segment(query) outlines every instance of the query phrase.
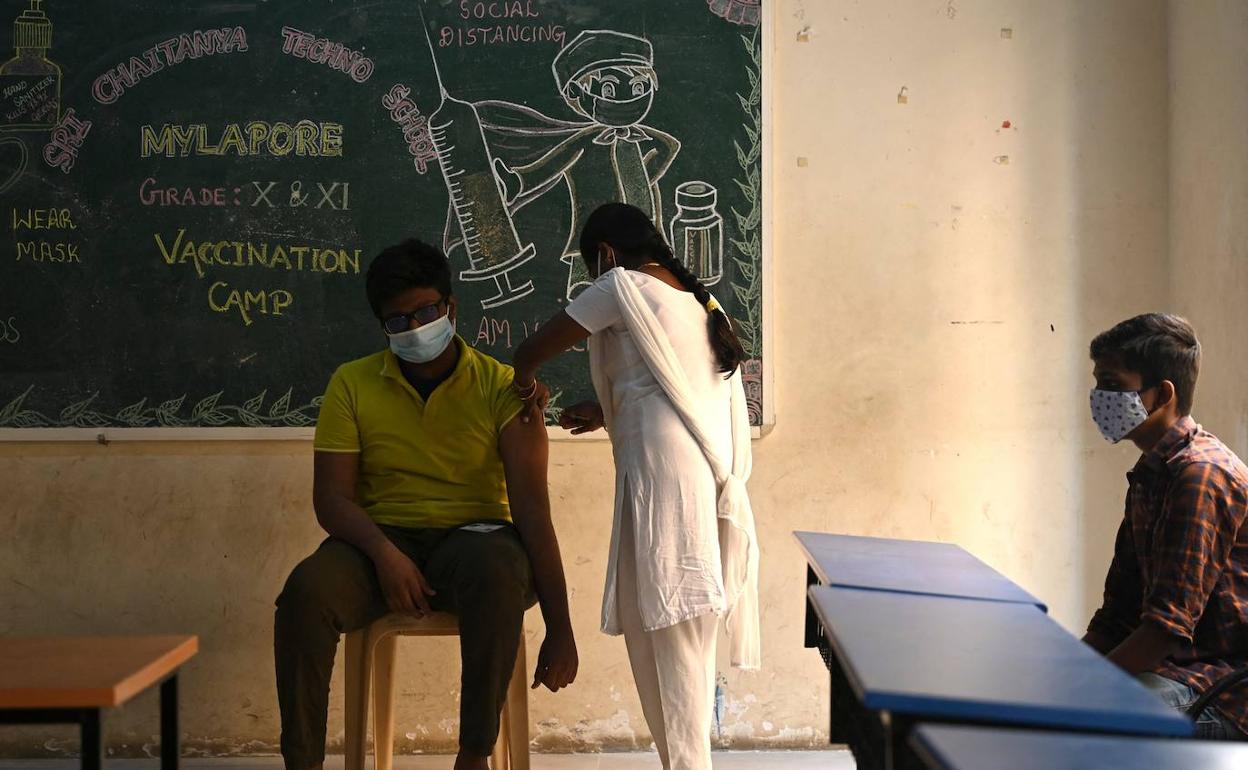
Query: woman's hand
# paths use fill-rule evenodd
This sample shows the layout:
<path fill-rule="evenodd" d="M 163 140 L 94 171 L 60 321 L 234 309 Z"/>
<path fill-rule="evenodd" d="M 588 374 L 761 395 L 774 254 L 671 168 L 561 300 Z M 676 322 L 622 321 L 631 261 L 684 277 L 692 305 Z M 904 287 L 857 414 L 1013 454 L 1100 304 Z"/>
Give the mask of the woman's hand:
<path fill-rule="evenodd" d="M 522 383 L 518 377 L 513 383 L 513 388 L 524 404 L 521 414 L 521 421 L 526 424 L 535 421 L 545 424 L 545 411 L 550 399 L 550 390 L 545 384 L 535 378 L 526 383 Z"/>
<path fill-rule="evenodd" d="M 604 427 L 604 416 L 600 405 L 595 402 L 582 402 L 564 409 L 560 417 L 559 423 L 561 427 L 570 430 L 573 435 L 577 435 L 598 430 Z"/>

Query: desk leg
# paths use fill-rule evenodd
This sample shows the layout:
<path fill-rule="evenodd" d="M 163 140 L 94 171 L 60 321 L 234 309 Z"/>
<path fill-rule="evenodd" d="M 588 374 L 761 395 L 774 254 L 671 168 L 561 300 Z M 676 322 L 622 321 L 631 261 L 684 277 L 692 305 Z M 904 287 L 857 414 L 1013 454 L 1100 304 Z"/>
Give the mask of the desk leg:
<path fill-rule="evenodd" d="M 885 770 L 914 770 L 919 767 L 915 758 L 908 750 L 906 742 L 915 724 L 914 720 L 888 712 L 883 712 L 883 717 L 885 740 Z"/>
<path fill-rule="evenodd" d="M 830 673 L 829 704 L 829 739 L 831 743 L 853 743 L 854 737 L 852 710 L 856 701 L 856 697 L 849 685 L 846 676 L 837 659 L 829 653 L 828 658 L 828 666 Z"/>
<path fill-rule="evenodd" d="M 831 673 L 829 685 L 829 729 L 828 731 L 829 743 L 836 743 L 841 736 L 838 728 L 838 724 L 836 708 L 838 703 L 838 696 L 836 690 L 836 675 Z"/>
<path fill-rule="evenodd" d="M 101 721 L 101 711 L 97 709 L 89 709 L 82 712 L 80 719 L 80 738 L 81 766 L 82 770 L 102 770 L 103 751 Z"/>
<path fill-rule="evenodd" d="M 804 646 L 808 648 L 818 647 L 821 634 L 818 619 L 814 612 L 808 598 L 805 604 L 805 635 Z M 807 573 L 807 587 L 814 585 L 817 581 L 817 577 L 812 568 L 808 566 Z"/>
<path fill-rule="evenodd" d="M 160 693 L 161 760 L 161 770 L 177 770 L 179 762 L 180 752 L 178 716 L 178 700 L 177 673 L 169 677 L 161 684 Z"/>

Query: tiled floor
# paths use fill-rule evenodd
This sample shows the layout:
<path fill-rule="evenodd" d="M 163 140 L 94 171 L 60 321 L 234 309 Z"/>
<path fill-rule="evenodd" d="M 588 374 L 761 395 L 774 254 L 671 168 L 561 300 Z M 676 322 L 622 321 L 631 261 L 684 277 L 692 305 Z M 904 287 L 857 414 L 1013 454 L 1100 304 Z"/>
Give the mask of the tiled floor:
<path fill-rule="evenodd" d="M 779 751 L 771 752 L 716 752 L 713 757 L 714 770 L 855 770 L 853 759 L 847 751 L 829 750 L 814 752 Z M 657 755 L 652 753 L 608 753 L 594 754 L 532 755 L 531 770 L 660 770 Z M 282 770 L 279 758 L 250 757 L 246 758 L 188 759 L 181 764 L 187 770 Z M 450 770 L 454 760 L 449 756 L 404 756 L 395 757 L 395 770 Z M 0 770 L 78 770 L 77 760 L 0 760 Z M 159 760 L 118 759 L 105 761 L 105 770 L 159 770 Z M 342 770 L 341 755 L 327 758 L 326 770 Z"/>

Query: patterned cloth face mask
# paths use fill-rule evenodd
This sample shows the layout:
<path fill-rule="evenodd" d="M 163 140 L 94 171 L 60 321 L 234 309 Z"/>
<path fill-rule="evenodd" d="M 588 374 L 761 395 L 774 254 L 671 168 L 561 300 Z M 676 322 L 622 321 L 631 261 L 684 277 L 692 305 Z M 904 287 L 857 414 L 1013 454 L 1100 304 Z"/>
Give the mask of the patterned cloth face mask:
<path fill-rule="evenodd" d="M 1148 418 L 1149 414 L 1142 401 L 1138 391 L 1116 391 L 1093 389 L 1090 394 L 1091 415 L 1102 435 L 1111 443 L 1118 443 Z"/>

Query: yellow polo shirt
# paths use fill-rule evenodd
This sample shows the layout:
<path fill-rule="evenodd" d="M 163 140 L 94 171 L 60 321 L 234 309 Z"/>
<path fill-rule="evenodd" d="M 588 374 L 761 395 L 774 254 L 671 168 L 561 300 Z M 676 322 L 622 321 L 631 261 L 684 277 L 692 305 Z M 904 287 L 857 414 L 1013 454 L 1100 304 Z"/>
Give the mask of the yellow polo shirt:
<path fill-rule="evenodd" d="M 520 413 L 523 404 L 512 389 L 513 369 L 480 352 L 456 336 L 461 355 L 453 372 L 425 401 L 405 379 L 394 354 L 387 350 L 341 365 L 330 379 L 320 410 L 314 441 L 315 451 L 356 453 L 360 456 L 356 500 L 377 524 L 417 528 L 447 528 L 482 519 L 511 520 L 503 466 L 498 446 L 501 429 Z"/>

